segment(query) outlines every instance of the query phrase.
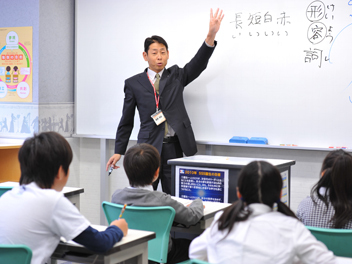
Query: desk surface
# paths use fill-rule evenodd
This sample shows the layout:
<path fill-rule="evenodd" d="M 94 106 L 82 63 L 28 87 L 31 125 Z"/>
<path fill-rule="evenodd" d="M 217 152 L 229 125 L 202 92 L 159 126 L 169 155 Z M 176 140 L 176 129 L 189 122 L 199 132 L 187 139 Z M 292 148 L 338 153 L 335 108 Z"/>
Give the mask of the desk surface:
<path fill-rule="evenodd" d="M 125 258 L 127 256 L 122 256 L 125 251 L 130 251 L 128 257 L 132 257 L 141 254 L 139 247 L 144 244 L 147 250 L 147 242 L 150 240 L 155 238 L 156 236 L 154 232 L 144 231 L 129 229 L 127 236 L 123 237 L 121 241 L 115 244 L 112 249 L 103 254 L 96 254 L 83 246 L 72 241 L 64 242 L 60 242 L 52 255 L 52 259 L 63 259 L 70 260 L 70 255 L 79 256 L 81 261 L 87 261 L 92 260 L 94 264 L 96 261 L 101 263 L 103 262 L 105 263 L 102 259 L 107 256 L 115 255 L 116 256 L 120 255 Z M 99 225 L 92 225 L 92 227 L 100 231 L 104 230 L 108 227 Z M 147 263 L 147 251 L 143 251 L 146 255 L 143 257 L 145 258 L 144 262 Z"/>
<path fill-rule="evenodd" d="M 203 201 L 204 206 L 204 214 L 203 219 L 205 220 L 213 218 L 217 212 L 224 210 L 226 208 L 232 204 L 230 203 L 223 203 Z M 191 200 L 185 199 L 178 197 L 176 197 L 172 196 L 173 199 L 185 205 L 185 206 L 191 203 L 193 201 Z"/>
<path fill-rule="evenodd" d="M 292 160 L 270 159 L 257 158 L 235 157 L 216 156 L 208 155 L 196 155 L 194 156 L 186 157 L 168 160 L 168 164 L 172 165 L 201 166 L 215 167 L 228 168 L 241 168 L 251 162 L 255 160 L 261 160 L 266 161 L 277 167 L 288 166 L 294 165 L 296 161 Z"/>
<path fill-rule="evenodd" d="M 121 251 L 137 244 L 143 243 L 155 238 L 156 236 L 154 232 L 129 229 L 127 236 L 123 237 L 121 241 L 117 242 L 110 250 L 102 255 L 108 255 L 115 252 Z M 73 241 L 69 241 L 65 242 L 60 242 L 57 248 L 54 253 L 60 250 L 70 251 L 74 250 L 75 252 L 90 253 L 94 253 L 83 246 Z M 90 225 L 99 231 L 104 231 L 108 226 L 96 225 Z"/>
<path fill-rule="evenodd" d="M 200 221 L 195 225 L 189 227 L 177 226 L 173 226 L 171 230 L 177 232 L 186 233 L 201 234 L 204 230 L 210 226 L 214 219 L 215 214 L 220 211 L 224 210 L 226 208 L 232 204 L 230 203 L 206 202 L 203 202 L 204 206 L 205 206 L 204 211 L 204 215 Z M 172 198 L 185 205 L 185 206 L 192 202 L 191 200 L 181 198 L 172 196 Z"/>
<path fill-rule="evenodd" d="M 65 197 L 68 197 L 79 194 L 84 192 L 84 188 L 71 187 L 67 187 L 65 186 L 62 191 Z M 0 186 L 11 187 L 15 187 L 19 185 L 19 183 L 18 182 L 6 181 L 8 182 L 4 182 L 0 183 Z"/>
<path fill-rule="evenodd" d="M 1 138 L 0 141 L 0 149 L 4 149 L 19 148 L 23 145 L 24 140 L 22 139 L 7 139 Z"/>
<path fill-rule="evenodd" d="M 337 261 L 337 264 L 352 264 L 352 258 L 340 257 L 336 257 Z"/>

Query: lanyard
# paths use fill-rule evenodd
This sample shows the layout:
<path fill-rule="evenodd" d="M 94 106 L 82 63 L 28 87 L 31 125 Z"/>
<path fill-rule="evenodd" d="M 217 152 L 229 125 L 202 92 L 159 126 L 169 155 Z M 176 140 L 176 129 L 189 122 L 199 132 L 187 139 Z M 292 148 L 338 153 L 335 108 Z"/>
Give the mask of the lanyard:
<path fill-rule="evenodd" d="M 160 95 L 157 96 L 156 90 L 154 84 L 150 78 L 149 74 L 148 73 L 147 71 L 147 75 L 149 79 L 152 86 L 153 86 L 155 99 L 156 105 L 156 109 L 158 112 L 159 106 Z"/>

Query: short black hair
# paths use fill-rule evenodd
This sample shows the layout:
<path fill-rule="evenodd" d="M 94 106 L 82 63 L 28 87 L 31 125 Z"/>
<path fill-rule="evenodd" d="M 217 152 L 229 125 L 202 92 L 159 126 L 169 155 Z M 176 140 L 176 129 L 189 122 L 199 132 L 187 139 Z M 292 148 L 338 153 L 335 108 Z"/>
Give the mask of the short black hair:
<path fill-rule="evenodd" d="M 160 166 L 160 156 L 158 150 L 150 144 L 142 143 L 143 144 L 138 144 L 130 148 L 126 153 L 124 158 L 123 165 L 131 186 L 134 187 L 141 187 L 152 184 L 155 173 Z"/>
<path fill-rule="evenodd" d="M 161 37 L 156 35 L 153 35 L 153 36 L 146 38 L 144 44 L 144 50 L 147 54 L 148 53 L 149 47 L 150 45 L 154 43 L 158 43 L 163 44 L 166 48 L 167 51 L 168 49 L 168 45 L 165 40 Z"/>
<path fill-rule="evenodd" d="M 28 184 L 34 181 L 40 188 L 48 189 L 52 187 L 55 178 L 61 165 L 66 175 L 68 172 L 69 166 L 72 161 L 73 155 L 72 150 L 69 144 L 63 136 L 55 132 L 44 132 L 27 139 L 26 139 L 19 151 L 18 158 L 20 163 L 21 173 L 20 184 Z"/>

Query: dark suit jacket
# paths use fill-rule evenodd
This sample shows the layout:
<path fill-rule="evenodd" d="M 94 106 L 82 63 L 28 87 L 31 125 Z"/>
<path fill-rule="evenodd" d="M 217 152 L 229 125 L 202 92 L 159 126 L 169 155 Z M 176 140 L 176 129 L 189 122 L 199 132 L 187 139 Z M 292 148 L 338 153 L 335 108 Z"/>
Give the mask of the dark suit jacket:
<path fill-rule="evenodd" d="M 185 155 L 189 156 L 193 155 L 197 152 L 197 148 L 194 135 L 188 115 L 184 104 L 183 95 L 184 87 L 198 77 L 206 67 L 214 49 L 203 43 L 194 58 L 181 69 L 176 65 L 164 70 L 159 85 L 160 98 L 159 107 L 163 112 L 169 124 L 173 128 L 179 139 L 181 147 Z M 147 69 L 145 71 L 126 80 L 124 90 L 125 94 L 123 110 L 122 116 L 116 132 L 115 152 L 122 155 L 125 153 L 130 136 L 133 128 L 135 111 L 137 106 L 140 119 L 140 128 L 138 136 L 138 143 L 148 143 L 157 148 L 160 154 L 162 147 L 165 127 L 164 123 L 157 126 L 151 116 L 156 110 L 156 105 L 153 88 L 146 73 Z"/>

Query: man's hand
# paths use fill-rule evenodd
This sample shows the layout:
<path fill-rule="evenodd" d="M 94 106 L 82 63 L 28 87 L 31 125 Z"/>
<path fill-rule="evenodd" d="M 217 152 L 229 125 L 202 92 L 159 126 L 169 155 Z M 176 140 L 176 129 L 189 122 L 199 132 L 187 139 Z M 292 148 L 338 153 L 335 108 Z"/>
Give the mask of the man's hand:
<path fill-rule="evenodd" d="M 223 11 L 221 9 L 219 13 L 219 8 L 218 8 L 213 16 L 213 12 L 212 8 L 210 12 L 210 16 L 209 31 L 206 40 L 205 40 L 208 45 L 213 46 L 214 46 L 214 43 L 215 37 L 220 27 L 222 20 L 224 17 Z"/>
<path fill-rule="evenodd" d="M 120 154 L 114 154 L 109 160 L 107 163 L 106 167 L 106 171 L 108 171 L 109 167 L 112 166 L 114 170 L 115 169 L 119 168 L 119 166 L 116 166 L 116 163 L 120 160 L 121 156 Z"/>
<path fill-rule="evenodd" d="M 120 228 L 124 235 L 125 236 L 127 235 L 128 229 L 128 225 L 126 221 L 127 220 L 120 218 L 122 219 L 115 220 L 110 224 L 113 225 L 114 225 Z"/>

